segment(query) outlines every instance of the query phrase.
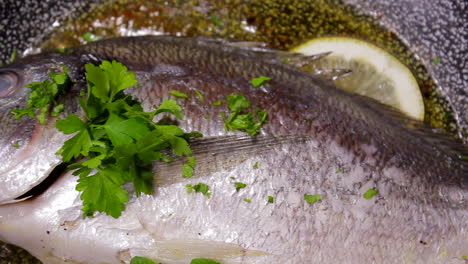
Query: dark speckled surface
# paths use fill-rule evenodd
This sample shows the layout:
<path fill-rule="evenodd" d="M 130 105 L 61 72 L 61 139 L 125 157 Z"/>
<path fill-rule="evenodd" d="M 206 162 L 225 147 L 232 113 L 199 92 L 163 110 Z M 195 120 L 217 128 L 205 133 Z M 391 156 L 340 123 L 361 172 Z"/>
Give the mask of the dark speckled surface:
<path fill-rule="evenodd" d="M 15 0 L 0 0 L 0 61 L 4 61 L 8 60 L 14 48 L 21 52 L 39 43 L 53 30 L 54 26 L 58 26 L 66 20 L 87 10 L 97 3 L 102 2 L 101 0 L 23 0 L 19 1 Z"/>
<path fill-rule="evenodd" d="M 468 8 L 468 1 L 458 1 L 438 0 L 430 1 L 400 0 L 396 1 L 378 0 L 346 0 L 345 2 L 359 7 L 378 19 L 379 23 L 395 32 L 412 50 L 425 64 L 429 72 L 438 83 L 441 88 L 441 92 L 444 97 L 448 98 L 458 116 L 459 125 L 465 129 L 465 140 L 468 126 Z M 440 58 L 440 63 L 433 63 L 434 58 Z"/>

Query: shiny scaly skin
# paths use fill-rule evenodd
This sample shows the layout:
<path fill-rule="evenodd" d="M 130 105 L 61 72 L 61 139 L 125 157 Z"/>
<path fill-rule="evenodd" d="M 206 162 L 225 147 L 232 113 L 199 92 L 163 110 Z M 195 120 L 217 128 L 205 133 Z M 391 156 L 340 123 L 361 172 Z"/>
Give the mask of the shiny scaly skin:
<path fill-rule="evenodd" d="M 18 120 L 14 118 L 11 109 L 25 108 L 30 91 L 25 85 L 34 82 L 39 82 L 49 79 L 49 71 L 61 71 L 61 65 L 67 65 L 75 69 L 73 65 L 77 65 L 77 59 L 57 53 L 45 54 L 24 58 L 20 63 L 0 68 L 0 75 L 5 74 L 12 76 L 16 82 L 7 91 L 7 96 L 0 96 L 0 109 L 2 125 L 0 127 L 0 156 L 2 160 L 0 167 L 0 184 L 2 188 L 0 195 L 0 204 L 12 202 L 45 179 L 56 165 L 61 162 L 60 157 L 54 154 L 62 145 L 67 136 L 59 134 L 54 127 L 55 119 L 51 117 L 45 126 L 40 126 L 36 119 L 26 116 Z M 62 117 L 67 113 L 76 112 L 78 104 L 75 99 L 70 96 L 62 99 L 61 103 L 67 104 Z M 77 90 L 70 91 L 70 95 L 76 95 Z M 74 70 L 72 76 L 77 77 Z"/>
<path fill-rule="evenodd" d="M 257 144 L 254 139 L 247 149 L 236 144 L 220 152 L 216 144 L 208 145 L 207 153 L 194 156 L 199 162 L 194 179 L 183 179 L 173 171 L 180 169 L 180 165 L 155 166 L 156 187 L 153 196 L 132 197 L 123 215 L 117 220 L 102 214 L 82 220 L 80 195 L 74 189 L 76 182 L 68 173 L 63 175 L 42 195 L 25 202 L 0 206 L 0 239 L 21 246 L 46 263 L 118 263 L 136 255 L 148 256 L 164 263 L 188 263 L 193 257 L 210 257 L 226 263 L 398 263 L 406 261 L 413 263 L 463 263 L 461 257 L 468 246 L 468 219 L 466 166 L 442 146 L 432 144 L 439 136 L 428 134 L 417 122 L 386 114 L 390 112 L 371 100 L 350 95 L 315 77 L 272 60 L 271 54 L 259 53 L 198 39 L 166 37 L 140 37 L 107 40 L 76 48 L 69 58 L 80 58 L 81 62 L 115 58 L 135 71 L 142 87 L 128 92 L 143 102 L 146 109 L 158 104 L 173 89 L 192 95 L 189 100 L 181 100 L 186 117 L 178 124 L 187 131 L 197 130 L 209 137 L 229 138 L 240 133 L 225 132 L 219 111 L 227 111 L 226 106 L 212 106 L 211 103 L 232 93 L 243 93 L 253 104 L 269 110 L 269 123 L 263 127 Z M 254 151 L 262 148 L 260 138 L 288 135 L 307 139 L 270 145 L 267 151 Z M 186 192 L 185 183 L 195 184 L 201 181 L 209 185 L 213 193 L 211 198 Z M 259 75 L 273 78 L 266 87 L 253 88 L 248 81 Z M 315 204 L 307 204 L 302 197 L 306 194 L 322 194 L 323 200 Z M 368 201 L 361 196 L 368 188 L 377 188 L 380 194 Z M 230 177 L 247 184 L 238 194 Z M 204 94 L 205 102 L 200 102 L 192 89 L 197 89 Z M 267 204 L 268 195 L 275 196 L 275 203 Z M 208 120 L 201 117 L 206 114 L 212 115 Z M 260 165 L 258 169 L 252 167 L 257 161 Z M 244 202 L 243 198 L 252 199 L 251 203 Z M 406 126 L 420 128 L 410 131 Z"/>

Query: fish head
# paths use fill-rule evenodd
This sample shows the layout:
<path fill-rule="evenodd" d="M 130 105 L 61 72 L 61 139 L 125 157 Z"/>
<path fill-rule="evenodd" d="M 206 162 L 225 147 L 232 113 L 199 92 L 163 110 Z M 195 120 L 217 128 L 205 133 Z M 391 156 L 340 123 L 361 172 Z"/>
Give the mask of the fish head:
<path fill-rule="evenodd" d="M 10 65 L 0 68 L 0 114 L 2 126 L 0 126 L 0 155 L 1 159 L 0 168 L 0 185 L 3 189 L 0 193 L 0 204 L 13 202 L 44 180 L 49 174 L 60 162 L 60 157 L 55 153 L 67 138 L 56 131 L 55 124 L 56 118 L 48 117 L 45 124 L 40 124 L 36 118 L 26 115 L 16 119 L 11 110 L 26 108 L 31 90 L 27 85 L 34 82 L 41 82 L 48 79 L 51 71 L 60 71 L 64 64 L 74 73 L 70 75 L 76 76 L 76 64 L 72 56 L 58 53 L 49 53 L 26 57 Z M 76 109 L 75 105 L 70 98 L 60 99 L 65 106 L 65 112 L 70 113 Z"/>

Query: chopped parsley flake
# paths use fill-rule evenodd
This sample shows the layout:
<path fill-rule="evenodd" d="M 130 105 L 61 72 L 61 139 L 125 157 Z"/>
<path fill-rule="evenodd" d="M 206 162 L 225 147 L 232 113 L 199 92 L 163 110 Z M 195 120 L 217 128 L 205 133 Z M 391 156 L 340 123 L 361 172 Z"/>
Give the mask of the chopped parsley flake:
<path fill-rule="evenodd" d="M 309 203 L 310 204 L 316 203 L 317 202 L 321 200 L 322 200 L 322 198 L 321 194 L 304 194 L 304 197 L 305 201 Z"/>
<path fill-rule="evenodd" d="M 211 18 L 212 23 L 221 28 L 224 27 L 224 23 L 223 22 L 216 14 L 212 14 L 210 18 Z"/>
<path fill-rule="evenodd" d="M 17 56 L 17 50 L 18 49 L 14 48 L 13 47 L 12 52 L 9 59 L 9 63 L 12 63 L 16 60 Z"/>
<path fill-rule="evenodd" d="M 209 186 L 205 184 L 200 182 L 201 183 L 195 184 L 197 185 L 186 184 L 187 191 L 188 193 L 192 193 L 194 191 L 197 193 L 201 193 L 209 198 L 211 197 L 211 193 L 209 191 L 210 187 Z"/>
<path fill-rule="evenodd" d="M 343 170 L 344 169 L 341 168 L 337 169 L 335 173 L 338 173 L 336 174 L 343 172 Z"/>
<path fill-rule="evenodd" d="M 251 199 L 245 198 L 243 200 L 248 203 L 251 203 L 252 202 Z"/>
<path fill-rule="evenodd" d="M 432 63 L 435 65 L 439 64 L 441 62 L 441 58 L 439 57 L 435 57 L 432 59 Z"/>
<path fill-rule="evenodd" d="M 241 94 L 232 94 L 227 96 L 228 104 L 228 108 L 232 111 L 227 118 L 223 112 L 221 115 L 225 124 L 225 128 L 229 130 L 238 130 L 248 132 L 251 136 L 255 136 L 262 125 L 266 122 L 267 116 L 267 110 L 257 110 L 256 115 L 256 121 L 253 112 L 246 112 L 245 110 L 250 107 L 250 102 Z"/>
<path fill-rule="evenodd" d="M 13 147 L 18 149 L 20 147 L 19 142 L 20 141 L 15 141 L 12 145 Z"/>
<path fill-rule="evenodd" d="M 57 50 L 58 52 L 63 54 L 67 54 L 73 51 L 70 50 L 72 49 L 68 49 L 63 47 L 61 48 L 57 48 Z"/>
<path fill-rule="evenodd" d="M 194 90 L 195 92 L 198 96 L 200 101 L 203 102 L 204 102 L 204 98 L 203 94 L 198 90 L 196 89 Z"/>
<path fill-rule="evenodd" d="M 268 203 L 274 203 L 274 197 L 272 196 L 268 196 Z"/>
<path fill-rule="evenodd" d="M 152 260 L 145 257 L 137 256 L 136 256 L 132 258 L 130 264 L 158 264 Z"/>
<path fill-rule="evenodd" d="M 190 264 L 221 264 L 221 263 L 212 259 L 202 258 L 196 258 L 191 260 Z"/>
<path fill-rule="evenodd" d="M 468 260 L 468 255 L 464 255 L 463 254 L 462 259 Z"/>
<path fill-rule="evenodd" d="M 368 189 L 363 195 L 364 198 L 366 199 L 370 199 L 374 197 L 374 196 L 378 194 L 378 190 L 371 188 L 372 189 Z"/>
<path fill-rule="evenodd" d="M 209 116 L 211 115 L 208 114 L 204 115 L 205 120 L 206 119 L 209 119 L 211 117 Z"/>
<path fill-rule="evenodd" d="M 188 97 L 188 95 L 182 92 L 176 90 L 172 90 L 168 93 L 176 97 L 183 98 L 187 99 Z"/>
<path fill-rule="evenodd" d="M 94 34 L 90 32 L 87 32 L 82 36 L 83 38 L 86 42 L 93 42 L 98 40 L 101 39 Z"/>
<path fill-rule="evenodd" d="M 239 182 L 235 182 L 236 190 L 236 192 L 239 192 L 239 190 L 246 187 L 247 185 L 245 183 Z"/>
<path fill-rule="evenodd" d="M 195 165 L 196 167 L 196 162 L 194 158 L 195 157 L 188 157 L 188 161 L 187 163 L 183 165 L 183 169 L 182 176 L 186 178 L 190 178 L 193 176 L 194 170 Z"/>
<path fill-rule="evenodd" d="M 211 104 L 214 106 L 220 106 L 222 104 L 222 100 L 220 99 Z"/>
<path fill-rule="evenodd" d="M 50 110 L 52 110 L 52 116 L 57 116 L 64 109 L 62 104 L 57 105 L 57 99 L 60 94 L 64 94 L 66 90 L 71 84 L 71 80 L 68 75 L 68 69 L 66 66 L 62 66 L 62 72 L 58 72 L 51 71 L 49 75 L 50 80 L 45 80 L 41 82 L 34 82 L 24 85 L 32 90 L 27 101 L 27 105 L 25 109 L 15 109 L 10 111 L 17 120 L 25 115 L 28 115 L 37 119 L 41 125 L 45 125 Z"/>
<path fill-rule="evenodd" d="M 266 76 L 262 76 L 264 75 L 261 76 L 256 78 L 251 79 L 251 83 L 254 87 L 258 87 L 264 84 L 270 80 L 271 80 L 271 78 Z"/>
<path fill-rule="evenodd" d="M 259 168 L 259 162 L 258 161 L 254 163 L 256 164 L 253 165 L 254 170 L 255 169 Z"/>

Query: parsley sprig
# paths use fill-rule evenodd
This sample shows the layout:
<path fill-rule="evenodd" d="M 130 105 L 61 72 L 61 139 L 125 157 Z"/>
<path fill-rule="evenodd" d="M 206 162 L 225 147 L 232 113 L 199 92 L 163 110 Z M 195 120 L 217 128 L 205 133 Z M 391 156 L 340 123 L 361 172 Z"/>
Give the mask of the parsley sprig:
<path fill-rule="evenodd" d="M 62 112 L 64 108 L 63 104 L 57 104 L 57 99 L 59 95 L 64 94 L 71 83 L 72 82 L 68 75 L 68 69 L 66 66 L 62 66 L 62 71 L 56 72 L 52 70 L 49 74 L 50 80 L 48 79 L 41 82 L 34 82 L 24 85 L 32 90 L 28 99 L 26 108 L 22 109 L 15 109 L 11 111 L 15 118 L 19 119 L 25 115 L 29 115 L 31 117 L 36 118 L 41 125 L 45 125 L 50 111 L 52 116 L 57 116 Z"/>
<path fill-rule="evenodd" d="M 175 100 L 164 100 L 155 111 L 147 112 L 143 111 L 141 104 L 128 95 L 123 94 L 124 89 L 137 85 L 137 79 L 133 73 L 127 72 L 127 68 L 119 62 L 113 61 L 103 61 L 101 65 L 86 64 L 85 69 L 88 88 L 87 94 L 82 96 L 78 100 L 85 113 L 85 121 L 81 120 L 76 114 L 72 114 L 56 122 L 56 127 L 65 134 L 76 133 L 73 137 L 66 141 L 58 153 L 62 156 L 63 162 L 69 162 L 75 159 L 81 160 L 70 165 L 70 169 L 76 169 L 73 174 L 79 176 L 77 190 L 82 192 L 83 208 L 85 216 L 92 216 L 96 211 L 103 212 L 116 218 L 120 216 L 125 207 L 124 203 L 128 201 L 128 191 L 122 187 L 126 182 L 132 182 L 137 197 L 143 193 L 151 194 L 153 190 L 153 183 L 152 162 L 157 161 L 168 162 L 174 159 L 165 150 L 170 148 L 175 156 L 182 156 L 191 154 L 188 140 L 192 137 L 202 136 L 200 133 L 185 133 L 179 126 L 156 123 L 152 121 L 155 116 L 162 113 L 168 113 L 179 119 L 183 118 L 182 109 Z M 194 161 L 190 160 L 190 167 L 194 167 Z"/>

